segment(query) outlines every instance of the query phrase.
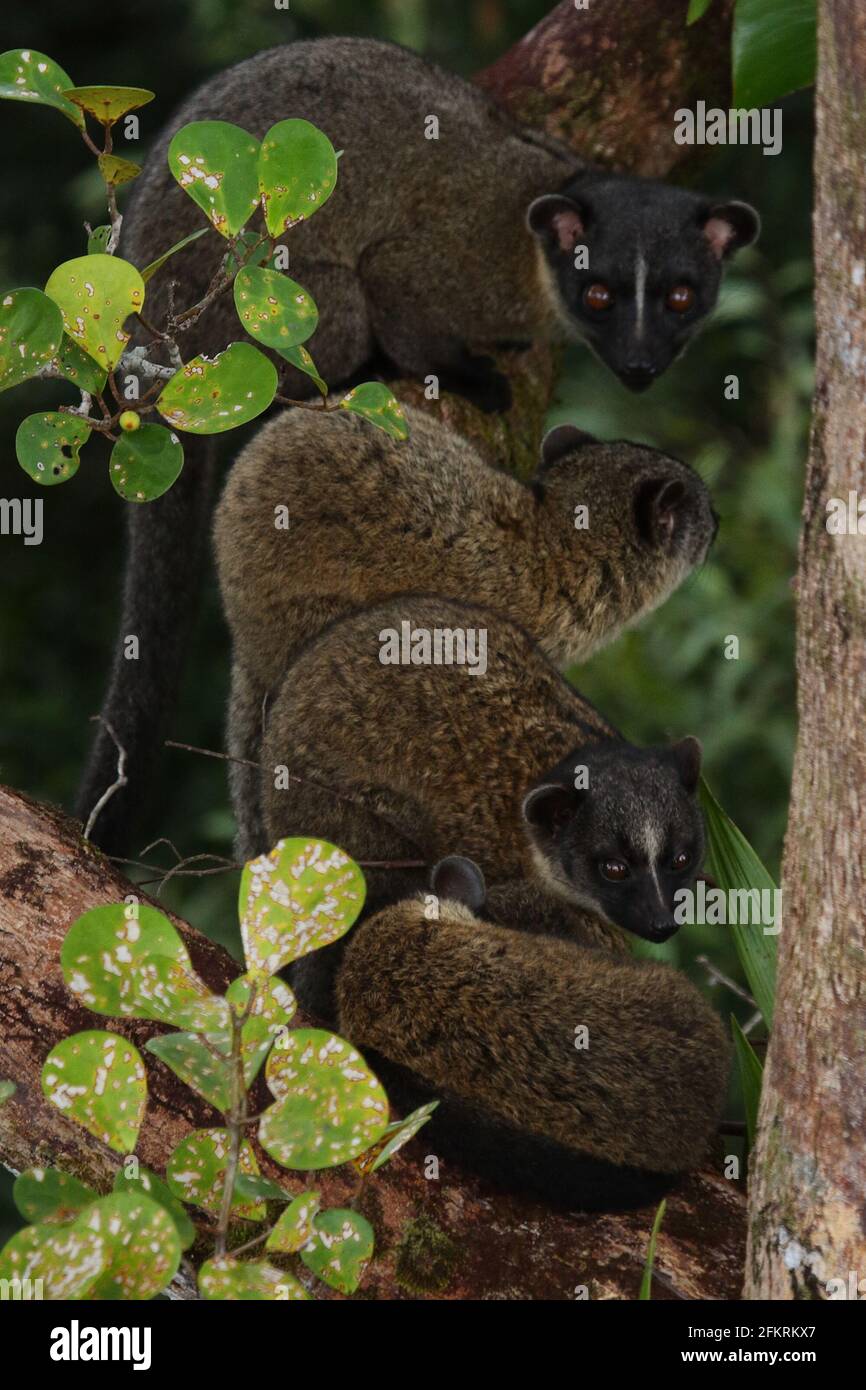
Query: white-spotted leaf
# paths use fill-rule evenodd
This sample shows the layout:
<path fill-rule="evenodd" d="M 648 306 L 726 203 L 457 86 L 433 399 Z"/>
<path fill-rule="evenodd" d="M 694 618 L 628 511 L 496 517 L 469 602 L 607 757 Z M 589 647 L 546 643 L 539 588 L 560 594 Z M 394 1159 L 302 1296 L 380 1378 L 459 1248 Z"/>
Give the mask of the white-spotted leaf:
<path fill-rule="evenodd" d="M 234 297 L 237 313 L 243 327 L 256 341 L 281 353 L 306 341 L 315 330 L 318 320 L 318 309 L 310 294 L 299 284 L 280 272 L 258 267 L 250 267 L 239 271 L 234 282 Z"/>
<path fill-rule="evenodd" d="M 139 271 L 128 262 L 116 256 L 92 254 L 65 262 L 56 268 L 46 284 L 45 292 L 61 309 L 65 329 L 69 336 L 103 368 L 110 369 L 116 365 L 126 346 L 130 336 L 123 327 L 128 317 L 143 308 L 145 288 Z"/>
<path fill-rule="evenodd" d="M 289 1272 L 280 1270 L 266 1261 L 243 1262 L 227 1255 L 206 1261 L 199 1270 L 199 1289 L 204 1300 L 239 1301 L 296 1301 L 309 1300 L 310 1296 L 299 1281 Z"/>
<path fill-rule="evenodd" d="M 247 1087 L 251 1086 L 276 1037 L 282 1033 L 296 1011 L 296 1000 L 288 985 L 277 976 L 263 981 L 260 977 L 256 980 L 257 987 L 256 998 L 251 1014 L 244 1024 L 241 1033 L 245 1083 Z M 251 980 L 250 976 L 244 975 L 233 981 L 226 992 L 226 998 L 239 1014 L 243 1012 L 247 1002 Z M 220 1040 L 209 1036 L 209 1040 L 220 1045 Z"/>
<path fill-rule="evenodd" d="M 210 1030 L 227 1030 L 230 1026 L 230 1010 L 225 999 L 212 993 L 204 983 L 190 970 L 185 969 L 174 960 L 164 955 L 141 956 L 131 968 L 133 997 L 137 1016 L 172 1024 L 177 1027 L 195 1032 L 206 1032 Z"/>
<path fill-rule="evenodd" d="M 18 427 L 15 440 L 16 456 L 21 467 L 34 481 L 44 486 L 52 486 L 69 480 L 77 473 L 80 461 L 80 450 L 92 431 L 87 423 L 68 413 L 56 412 L 43 412 L 26 417 Z"/>
<path fill-rule="evenodd" d="M 258 141 L 239 127 L 225 121 L 205 121 L 188 124 L 176 133 L 168 148 L 168 166 L 180 186 L 205 213 L 216 230 L 225 237 L 234 236 L 243 228 L 260 201 L 257 177 Z"/>
<path fill-rule="evenodd" d="M 181 937 L 169 920 L 159 911 L 145 904 L 113 903 L 91 909 L 76 919 L 67 932 L 62 945 L 60 959 L 65 982 L 80 1003 L 96 1013 L 114 1017 L 150 1017 L 136 1010 L 133 969 L 139 961 L 150 955 L 167 956 L 187 972 L 192 970 L 190 959 Z"/>
<path fill-rule="evenodd" d="M 219 1061 L 201 1039 L 189 1032 L 175 1032 L 149 1039 L 145 1045 L 146 1049 L 161 1060 L 187 1085 L 223 1114 L 229 1111 L 231 1104 L 231 1071 L 228 1059 Z"/>
<path fill-rule="evenodd" d="M 349 1209 L 331 1209 L 315 1215 L 311 1240 L 300 1252 L 303 1263 L 325 1283 L 342 1293 L 352 1293 L 357 1289 L 365 1266 L 372 1255 L 374 1247 L 374 1233 L 368 1221 L 358 1213 Z"/>
<path fill-rule="evenodd" d="M 270 405 L 277 390 L 277 373 L 273 363 L 251 344 L 236 342 L 212 359 L 200 355 L 187 363 L 168 381 L 159 398 L 158 409 L 169 423 L 180 430 L 205 435 L 223 432 L 248 422 L 263 412 Z"/>
<path fill-rule="evenodd" d="M 362 910 L 366 890 L 362 871 L 343 851 L 326 841 L 294 838 L 280 841 L 269 853 L 247 863 L 242 873 L 239 895 L 239 917 L 247 967 L 251 974 L 274 974 L 289 962 L 339 939 L 353 924 Z"/>
<path fill-rule="evenodd" d="M 428 1103 L 417 1109 L 403 1120 L 397 1120 L 389 1125 L 379 1140 L 367 1151 L 354 1160 L 354 1167 L 363 1174 L 372 1173 L 382 1167 L 408 1142 L 413 1138 L 430 1118 L 438 1105 L 438 1100 Z"/>
<path fill-rule="evenodd" d="M 266 1241 L 266 1249 L 286 1253 L 293 1253 L 298 1251 L 309 1242 L 313 1233 L 313 1221 L 320 1208 L 320 1191 L 310 1190 L 299 1194 L 281 1214 Z"/>
<path fill-rule="evenodd" d="M 391 437 L 398 440 L 405 440 L 408 436 L 408 428 L 403 407 L 384 384 L 376 382 L 366 382 L 352 389 L 338 402 L 338 406 L 362 417 L 382 430 Z"/>
<path fill-rule="evenodd" d="M 124 1037 L 111 1033 L 93 1030 L 78 1033 L 63 1039 L 51 1050 L 42 1070 L 42 1091 L 50 1102 L 115 1151 L 130 1154 L 135 1148 L 146 1105 L 146 1077 L 142 1059 L 136 1047 Z"/>
<path fill-rule="evenodd" d="M 229 1130 L 215 1128 L 191 1132 L 175 1149 L 168 1160 L 166 1176 L 170 1190 L 178 1198 L 216 1214 L 220 1208 L 230 1145 Z M 267 1208 L 259 1202 L 253 1204 L 233 1193 L 232 1208 L 233 1214 L 252 1220 L 264 1220 Z M 254 1151 L 245 1139 L 241 1144 L 239 1156 L 239 1173 L 256 1176 L 260 1175 Z"/>
<path fill-rule="evenodd" d="M 136 1165 L 137 1169 L 135 1176 L 129 1175 L 123 1167 L 116 1173 L 113 1186 L 114 1192 L 146 1197 L 156 1203 L 168 1212 L 174 1223 L 183 1249 L 189 1248 L 195 1240 L 196 1228 L 188 1216 L 182 1204 L 172 1193 L 164 1180 L 151 1170 L 143 1165 Z"/>
<path fill-rule="evenodd" d="M 298 222 L 312 216 L 333 193 L 337 177 L 337 157 L 331 142 L 321 130 L 303 119 L 289 119 L 280 122 L 269 129 L 262 142 L 258 162 L 258 180 L 268 231 L 275 237 Z"/>
<path fill-rule="evenodd" d="M 92 357 L 81 348 L 64 332 L 59 350 L 52 362 L 79 390 L 93 394 L 100 394 L 105 388 L 108 373 L 96 363 Z"/>
<path fill-rule="evenodd" d="M 156 424 L 145 424 L 133 433 L 122 435 L 113 447 L 109 462 L 109 475 L 112 485 L 121 497 L 130 502 L 148 502 L 160 497 L 171 488 L 184 466 L 184 452 L 177 435 L 163 426 Z"/>
<path fill-rule="evenodd" d="M 88 1187 L 72 1175 L 53 1168 L 37 1168 L 22 1171 L 16 1179 L 13 1188 L 13 1199 L 18 1212 L 30 1223 L 44 1222 L 61 1225 L 76 1218 L 82 1209 L 98 1198 L 99 1194 Z"/>
<path fill-rule="evenodd" d="M 0 99 L 16 100 L 51 106 L 58 110 L 81 129 L 86 125 L 81 110 L 62 94 L 72 86 L 70 77 L 59 65 L 46 55 L 31 49 L 15 49 L 3 53 L 0 57 Z"/>
<path fill-rule="evenodd" d="M 113 1193 L 96 1201 L 83 1212 L 76 1223 L 76 1228 L 88 1232 L 103 1241 L 109 1257 L 88 1295 L 88 1299 L 135 1301 L 148 1300 L 165 1290 L 177 1271 L 181 1255 L 181 1242 L 173 1218 L 158 1202 L 137 1193 Z"/>
<path fill-rule="evenodd" d="M 63 323 L 60 311 L 52 299 L 38 289 L 26 287 L 0 294 L 0 390 L 5 390 L 37 374 L 42 367 L 50 363 L 58 352 L 63 336 Z"/>
<path fill-rule="evenodd" d="M 82 1228 L 77 1222 L 57 1228 L 47 1225 L 30 1225 L 13 1235 L 0 1253 L 0 1281 L 41 1282 L 42 1297 L 47 1301 L 75 1301 L 89 1298 L 96 1282 L 109 1261 L 108 1244 L 102 1236 Z"/>
<path fill-rule="evenodd" d="M 352 1044 L 323 1029 L 300 1029 L 284 1034 L 269 1056 L 266 1068 L 267 1083 L 277 1100 L 261 1117 L 258 1136 L 263 1148 L 279 1163 L 288 1169 L 306 1170 L 328 1168 L 347 1162 L 375 1143 L 388 1125 L 388 1103 L 383 1087 Z"/>

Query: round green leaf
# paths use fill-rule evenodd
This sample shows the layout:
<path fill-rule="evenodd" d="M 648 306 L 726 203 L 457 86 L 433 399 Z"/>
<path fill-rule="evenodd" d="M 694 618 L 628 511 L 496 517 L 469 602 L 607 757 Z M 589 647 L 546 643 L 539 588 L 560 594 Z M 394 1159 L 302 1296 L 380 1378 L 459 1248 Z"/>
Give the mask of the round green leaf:
<path fill-rule="evenodd" d="M 367 1151 L 354 1160 L 354 1167 L 363 1174 L 373 1173 L 386 1164 L 407 1142 L 413 1138 L 430 1118 L 438 1105 L 439 1101 L 432 1101 L 417 1109 L 404 1119 L 390 1123 L 379 1140 Z"/>
<path fill-rule="evenodd" d="M 233 236 L 243 228 L 258 204 L 257 161 L 260 145 L 249 133 L 230 123 L 221 120 L 189 123 L 176 133 L 168 148 L 168 166 L 181 187 L 206 214 L 216 230 L 226 237 Z"/>
<path fill-rule="evenodd" d="M 48 1100 L 115 1151 L 128 1154 L 134 1150 L 146 1104 L 146 1078 L 142 1059 L 136 1047 L 126 1039 L 116 1034 L 93 1030 L 75 1034 L 62 1040 L 51 1051 L 42 1069 L 42 1090 Z"/>
<path fill-rule="evenodd" d="M 305 347 L 300 345 L 295 347 L 282 349 L 282 356 L 294 366 L 312 379 L 323 397 L 327 397 L 329 388 L 319 374 L 312 357 Z"/>
<path fill-rule="evenodd" d="M 285 1168 L 303 1170 L 326 1168 L 339 1165 L 357 1156 L 378 1139 L 388 1125 L 388 1101 L 381 1084 L 351 1043 L 325 1030 L 301 1029 L 284 1034 L 269 1056 L 265 1072 L 269 1086 L 278 1102 L 263 1113 L 259 1129 L 259 1140 L 265 1150 Z"/>
<path fill-rule="evenodd" d="M 338 403 L 339 407 L 361 416 L 393 438 L 401 440 L 408 438 L 408 429 L 403 408 L 390 391 L 384 384 L 376 382 L 366 382 L 349 391 Z"/>
<path fill-rule="evenodd" d="M 181 1202 L 173 1195 L 165 1182 L 155 1173 L 143 1165 L 137 1165 L 137 1172 L 135 1176 L 128 1176 L 124 1168 L 119 1169 L 115 1176 L 113 1187 L 115 1192 L 138 1196 L 143 1196 L 155 1202 L 168 1212 L 174 1223 L 183 1249 L 189 1248 L 194 1242 L 196 1235 L 196 1229 L 186 1212 Z"/>
<path fill-rule="evenodd" d="M 181 937 L 168 919 L 159 911 L 145 904 L 113 903 L 91 909 L 77 918 L 66 933 L 61 949 L 60 961 L 66 985 L 82 1005 L 97 1013 L 114 1017 L 148 1017 L 136 1012 L 134 966 L 148 955 L 168 956 L 187 972 L 192 970 L 190 959 Z"/>
<path fill-rule="evenodd" d="M 55 107 L 80 128 L 84 130 L 85 122 L 81 111 L 64 96 L 64 92 L 70 88 L 71 80 L 68 75 L 59 65 L 46 55 L 31 49 L 16 49 L 0 54 L 0 98 L 31 102 Z"/>
<path fill-rule="evenodd" d="M 296 223 L 312 216 L 334 191 L 337 177 L 337 157 L 331 142 L 321 130 L 303 119 L 289 119 L 272 126 L 263 139 L 258 161 L 258 182 L 268 230 L 272 236 L 277 236 Z"/>
<path fill-rule="evenodd" d="M 182 469 L 184 461 L 183 447 L 175 434 L 159 424 L 145 424 L 137 431 L 122 435 L 114 445 L 109 462 L 109 474 L 112 485 L 121 497 L 130 502 L 149 502 L 161 496 L 172 487 Z"/>
<path fill-rule="evenodd" d="M 114 155 L 102 154 L 98 158 L 98 167 L 105 183 L 114 187 L 120 186 L 133 180 L 141 173 L 141 166 L 131 161 L 126 160 Z"/>
<path fill-rule="evenodd" d="M 173 1194 L 182 1201 L 196 1205 L 214 1214 L 219 1213 L 230 1144 L 229 1130 L 215 1128 L 193 1131 L 175 1148 L 168 1161 L 166 1176 L 169 1187 Z M 263 1220 L 267 1213 L 263 1203 L 250 1203 L 239 1194 L 233 1193 L 232 1210 L 236 1215 L 252 1220 Z M 260 1176 L 260 1171 L 253 1151 L 248 1141 L 242 1140 L 240 1149 L 238 1172 L 250 1176 Z"/>
<path fill-rule="evenodd" d="M 200 1038 L 189 1032 L 176 1032 L 149 1039 L 145 1045 L 146 1049 L 166 1064 L 184 1083 L 203 1097 L 216 1109 L 224 1114 L 229 1111 L 231 1104 L 231 1072 L 228 1060 L 220 1063 Z"/>
<path fill-rule="evenodd" d="M 225 999 L 212 993 L 196 975 L 165 955 L 139 956 L 130 968 L 132 980 L 132 992 L 137 1016 L 171 1024 L 195 1032 L 204 1032 L 210 1029 L 223 1030 L 230 1028 L 229 1007 Z"/>
<path fill-rule="evenodd" d="M 61 309 L 65 331 L 103 367 L 109 370 L 116 365 L 129 339 L 122 326 L 130 315 L 140 310 L 144 302 L 145 288 L 139 271 L 128 262 L 115 256 L 93 254 L 68 261 L 56 268 L 47 282 L 45 292 Z"/>
<path fill-rule="evenodd" d="M 113 1193 L 92 1203 L 79 1217 L 75 1228 L 88 1232 L 103 1242 L 109 1256 L 95 1283 L 88 1292 L 88 1299 L 136 1301 L 151 1299 L 164 1290 L 177 1272 L 181 1255 L 181 1241 L 172 1216 L 156 1201 L 136 1193 Z"/>
<path fill-rule="evenodd" d="M 64 332 L 58 353 L 52 362 L 79 390 L 93 394 L 101 394 L 106 385 L 107 373 L 82 349 Z"/>
<path fill-rule="evenodd" d="M 18 427 L 15 442 L 16 456 L 22 468 L 33 480 L 44 486 L 52 486 L 70 480 L 78 470 L 80 449 L 90 436 L 90 426 L 83 420 L 65 412 L 42 412 L 25 418 Z"/>
<path fill-rule="evenodd" d="M 362 910 L 366 889 L 362 871 L 344 852 L 326 841 L 294 838 L 279 841 L 271 852 L 247 863 L 242 873 L 239 896 L 239 916 L 246 961 L 249 972 L 273 974 L 289 962 L 335 941 L 351 927 Z"/>
<path fill-rule="evenodd" d="M 40 1225 L 26 1227 L 14 1235 L 0 1253 L 0 1280 L 41 1281 L 41 1297 L 48 1301 L 82 1300 L 89 1297 L 109 1258 L 108 1246 L 103 1236 L 83 1228 L 76 1222 L 60 1228 Z"/>
<path fill-rule="evenodd" d="M 112 124 L 126 113 L 141 108 L 154 99 L 155 94 L 147 89 L 108 85 L 95 85 L 97 86 L 70 87 L 62 93 L 75 106 L 92 115 L 103 124 Z"/>
<path fill-rule="evenodd" d="M 105 224 L 95 227 L 88 236 L 87 249 L 87 254 L 105 254 L 112 234 L 112 229 L 110 225 Z"/>
<path fill-rule="evenodd" d="M 236 309 L 242 325 L 253 338 L 266 346 L 281 352 L 286 348 L 294 347 L 305 341 L 315 330 L 318 320 L 318 310 L 311 296 L 298 284 L 280 272 L 256 267 L 240 270 L 234 281 L 234 296 Z"/>
<path fill-rule="evenodd" d="M 269 1300 L 280 1301 L 310 1300 L 310 1296 L 299 1281 L 289 1272 L 280 1270 L 265 1261 L 242 1262 L 229 1256 L 224 1256 L 205 1261 L 199 1272 L 199 1290 L 204 1300 L 238 1301 Z"/>
<path fill-rule="evenodd" d="M 363 1216 L 349 1209 L 331 1209 L 315 1215 L 313 1233 L 310 1241 L 301 1251 L 302 1262 L 325 1283 L 343 1293 L 351 1293 L 357 1289 L 365 1266 L 372 1255 L 374 1247 L 374 1233 L 369 1223 Z"/>
<path fill-rule="evenodd" d="M 5 390 L 35 375 L 54 358 L 62 341 L 63 329 L 62 317 L 54 301 L 36 288 L 23 288 L 0 295 L 0 390 Z"/>
<path fill-rule="evenodd" d="M 212 359 L 200 355 L 185 365 L 168 381 L 159 398 L 158 410 L 176 428 L 196 434 L 212 434 L 226 431 L 248 422 L 263 412 L 271 403 L 277 388 L 277 374 L 274 365 L 251 344 L 236 342 Z"/>
<path fill-rule="evenodd" d="M 31 1168 L 20 1173 L 13 1186 L 13 1197 L 17 1210 L 29 1222 L 65 1223 L 75 1218 L 82 1209 L 98 1198 L 99 1194 L 82 1183 L 74 1176 L 53 1168 Z"/>
<path fill-rule="evenodd" d="M 254 1200 L 269 1201 L 276 1201 L 284 1204 L 290 1202 L 292 1195 L 268 1178 L 243 1175 L 236 1177 L 235 1192 L 240 1196 Z"/>
<path fill-rule="evenodd" d="M 320 1192 L 312 1190 L 299 1194 L 281 1214 L 266 1241 L 266 1249 L 288 1253 L 293 1253 L 302 1249 L 312 1237 L 314 1219 L 320 1207 Z"/>
<path fill-rule="evenodd" d="M 296 1011 L 296 1001 L 292 992 L 282 979 L 275 976 L 263 982 L 259 976 L 257 995 L 251 1015 L 243 1026 L 241 1035 L 245 1082 L 247 1088 L 251 1086 L 275 1039 L 285 1028 Z M 242 1014 L 248 998 L 251 976 L 245 975 L 234 980 L 226 992 L 226 999 Z M 215 1035 L 209 1035 L 209 1041 L 218 1046 L 227 1045 L 228 1040 L 217 1039 Z"/>

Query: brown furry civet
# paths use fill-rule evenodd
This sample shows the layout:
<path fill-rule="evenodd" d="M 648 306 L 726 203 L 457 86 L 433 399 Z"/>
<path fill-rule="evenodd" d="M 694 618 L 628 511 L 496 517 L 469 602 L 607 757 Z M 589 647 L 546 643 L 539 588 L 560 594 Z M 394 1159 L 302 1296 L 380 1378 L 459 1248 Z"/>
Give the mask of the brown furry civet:
<path fill-rule="evenodd" d="M 215 552 L 223 601 L 234 641 L 229 749 L 235 757 L 258 761 L 263 701 L 272 694 L 300 647 L 337 619 L 401 593 L 432 592 L 494 608 L 517 620 L 560 667 L 578 661 L 662 602 L 703 557 L 715 531 L 707 489 L 691 468 L 659 451 L 623 441 L 601 442 L 569 425 L 556 428 L 544 441 L 538 473 L 529 485 L 485 464 L 467 440 L 418 410 L 407 410 L 410 438 L 398 444 L 351 415 L 287 412 L 264 427 L 238 458 L 214 519 Z M 231 775 L 243 857 L 267 847 L 254 813 L 254 777 L 240 764 Z"/>

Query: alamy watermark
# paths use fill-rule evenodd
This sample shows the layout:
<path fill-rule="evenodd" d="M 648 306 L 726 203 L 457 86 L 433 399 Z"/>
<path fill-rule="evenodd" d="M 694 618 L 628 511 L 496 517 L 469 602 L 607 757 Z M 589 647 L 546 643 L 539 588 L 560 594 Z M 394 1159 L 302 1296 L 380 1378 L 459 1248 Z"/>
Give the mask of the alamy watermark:
<path fill-rule="evenodd" d="M 777 935 L 781 929 L 781 889 L 724 889 L 709 887 L 702 878 L 693 888 L 678 889 L 674 895 L 674 919 L 678 925 L 754 925 L 763 927 L 763 935 Z"/>
<path fill-rule="evenodd" d="M 402 620 L 399 629 L 389 628 L 379 631 L 379 662 L 384 665 L 449 665 L 465 666 L 469 675 L 484 675 L 487 668 L 487 630 L 483 628 L 415 628 L 409 620 Z"/>
<path fill-rule="evenodd" d="M 674 142 L 681 145 L 761 145 L 765 156 L 776 156 L 782 150 L 782 112 L 780 108 L 708 108 L 706 101 L 696 102 L 695 110 L 680 108 L 674 112 Z"/>

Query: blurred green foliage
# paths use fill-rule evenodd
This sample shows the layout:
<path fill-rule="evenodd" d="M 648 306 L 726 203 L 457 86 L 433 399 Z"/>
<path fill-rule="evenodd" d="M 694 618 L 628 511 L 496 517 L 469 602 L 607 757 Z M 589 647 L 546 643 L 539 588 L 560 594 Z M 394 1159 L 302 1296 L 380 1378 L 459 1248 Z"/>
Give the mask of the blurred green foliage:
<path fill-rule="evenodd" d="M 765 222 L 759 246 L 736 261 L 719 310 L 689 352 L 648 395 L 631 396 L 581 347 L 567 353 L 552 422 L 569 419 L 600 435 L 644 440 L 690 460 L 711 486 L 722 525 L 708 563 L 659 611 L 575 674 L 581 687 L 630 738 L 648 742 L 695 732 L 705 744 L 705 773 L 716 795 L 775 875 L 779 867 L 794 735 L 793 578 L 809 415 L 812 333 L 810 290 L 811 100 L 805 93 L 784 102 L 784 147 L 776 158 L 748 148 L 716 151 L 694 181 L 709 191 L 754 201 Z M 258 0 L 129 0 L 115 16 L 101 4 L 45 2 L 4 16 L 4 47 L 33 46 L 61 61 L 76 82 L 122 82 L 156 88 L 158 98 L 142 115 L 142 145 L 124 150 L 137 159 L 178 101 L 210 73 L 272 44 L 324 33 L 365 33 L 396 39 L 467 75 L 493 59 L 551 8 L 548 0 L 373 0 L 293 0 L 288 12 Z M 126 505 L 106 487 L 102 464 L 92 459 L 70 485 L 39 494 L 45 505 L 45 540 L 28 548 L 17 538 L 0 538 L 5 601 L 0 606 L 0 779 L 41 798 L 70 803 L 90 736 L 89 717 L 99 709 L 119 605 Z M 0 111 L 4 176 L 0 184 L 0 286 L 42 285 L 55 264 L 86 249 L 82 222 L 101 220 L 100 182 L 72 127 L 44 108 L 4 106 Z M 149 834 L 169 836 L 181 853 L 231 853 L 232 825 L 222 763 L 169 750 L 154 800 Z M 222 747 L 229 646 L 211 577 L 187 664 L 183 697 L 172 726 L 173 737 L 214 749 Z M 233 932 L 237 875 L 172 881 L 163 900 L 239 953 Z M 14 460 L 14 432 L 23 415 L 77 398 L 71 387 L 34 382 L 0 398 L 5 495 L 37 494 Z M 733 943 L 719 928 L 693 928 L 676 936 L 664 951 L 706 984 L 694 955 L 706 952 L 725 973 L 740 979 Z M 734 372 L 741 398 L 726 401 L 723 381 Z M 739 637 L 739 660 L 724 658 L 727 636 Z M 725 990 L 718 1007 L 750 1013 Z"/>

